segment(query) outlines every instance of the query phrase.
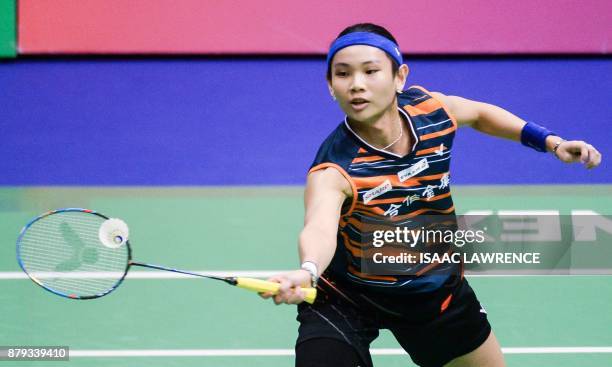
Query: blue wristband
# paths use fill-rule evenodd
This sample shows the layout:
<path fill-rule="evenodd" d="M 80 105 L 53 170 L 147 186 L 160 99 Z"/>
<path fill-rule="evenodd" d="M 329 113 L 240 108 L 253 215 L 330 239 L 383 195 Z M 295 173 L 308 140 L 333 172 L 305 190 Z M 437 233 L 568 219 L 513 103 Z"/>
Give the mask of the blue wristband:
<path fill-rule="evenodd" d="M 521 143 L 526 146 L 534 149 L 540 152 L 546 152 L 546 138 L 551 135 L 555 135 L 554 133 L 545 128 L 532 122 L 528 122 L 523 128 L 521 132 Z"/>

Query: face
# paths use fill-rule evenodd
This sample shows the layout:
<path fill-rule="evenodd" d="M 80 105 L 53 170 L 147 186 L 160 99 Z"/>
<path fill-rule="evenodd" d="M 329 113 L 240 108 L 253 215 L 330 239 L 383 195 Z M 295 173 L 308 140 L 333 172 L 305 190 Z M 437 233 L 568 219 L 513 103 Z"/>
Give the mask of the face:
<path fill-rule="evenodd" d="M 351 120 L 367 123 L 373 123 L 386 113 L 395 108 L 396 91 L 402 89 L 408 72 L 407 66 L 403 64 L 397 74 L 393 76 L 392 63 L 386 53 L 378 48 L 365 45 L 356 45 L 344 48 L 337 52 L 332 60 L 331 73 L 331 80 L 328 85 L 331 93 L 335 96 L 341 108 Z"/>

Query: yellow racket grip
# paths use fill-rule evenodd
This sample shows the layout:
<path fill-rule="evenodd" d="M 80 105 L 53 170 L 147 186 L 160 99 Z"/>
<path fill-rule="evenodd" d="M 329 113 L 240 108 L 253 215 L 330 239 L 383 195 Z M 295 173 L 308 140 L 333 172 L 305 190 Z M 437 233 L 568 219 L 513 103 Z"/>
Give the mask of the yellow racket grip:
<path fill-rule="evenodd" d="M 259 279 L 238 277 L 236 279 L 237 284 L 235 285 L 241 288 L 257 292 L 268 292 L 273 294 L 277 294 L 280 287 L 279 283 L 267 281 Z M 305 295 L 304 300 L 308 303 L 312 304 L 316 298 L 317 292 L 316 288 L 301 288 Z"/>

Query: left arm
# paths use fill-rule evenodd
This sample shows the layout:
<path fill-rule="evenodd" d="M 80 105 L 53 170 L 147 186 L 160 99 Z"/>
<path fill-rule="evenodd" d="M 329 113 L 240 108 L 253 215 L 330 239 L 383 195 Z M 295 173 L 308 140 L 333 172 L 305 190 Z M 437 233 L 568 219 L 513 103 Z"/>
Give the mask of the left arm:
<path fill-rule="evenodd" d="M 438 92 L 430 92 L 433 96 L 443 102 L 456 119 L 459 126 L 466 125 L 486 134 L 517 141 L 521 141 L 521 134 L 526 122 L 513 114 L 497 106 L 456 96 L 447 96 Z M 601 155 L 595 147 L 583 141 L 564 141 L 560 136 L 550 135 L 546 138 L 546 150 L 551 153 L 558 144 L 555 154 L 561 161 L 568 163 L 581 162 L 589 169 L 599 166 L 601 159 Z"/>

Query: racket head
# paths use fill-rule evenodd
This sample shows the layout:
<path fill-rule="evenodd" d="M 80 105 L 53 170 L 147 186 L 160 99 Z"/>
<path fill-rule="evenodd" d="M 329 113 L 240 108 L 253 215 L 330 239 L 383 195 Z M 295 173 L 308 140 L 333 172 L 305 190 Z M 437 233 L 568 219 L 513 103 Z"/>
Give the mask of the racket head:
<path fill-rule="evenodd" d="M 47 212 L 30 220 L 22 229 L 17 240 L 16 253 L 19 265 L 32 281 L 53 294 L 72 299 L 95 299 L 109 294 L 121 284 L 128 272 L 132 258 L 129 240 L 116 249 L 103 245 L 98 236 L 98 231 L 101 224 L 110 219 L 102 214 L 92 210 L 80 208 L 64 208 Z"/>

